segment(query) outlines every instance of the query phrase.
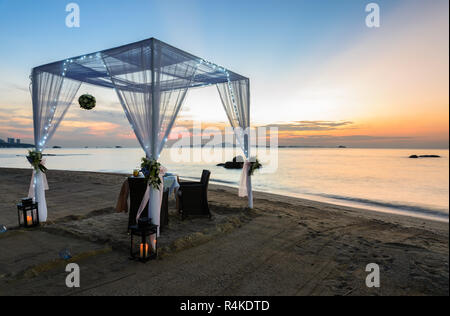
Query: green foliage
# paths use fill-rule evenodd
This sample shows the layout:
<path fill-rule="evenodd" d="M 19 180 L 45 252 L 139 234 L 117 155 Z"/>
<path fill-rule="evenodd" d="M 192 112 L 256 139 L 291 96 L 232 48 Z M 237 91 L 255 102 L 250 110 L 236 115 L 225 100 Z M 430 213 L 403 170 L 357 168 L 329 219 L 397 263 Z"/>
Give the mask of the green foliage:
<path fill-rule="evenodd" d="M 80 96 L 78 100 L 79 104 L 82 109 L 89 110 L 93 109 L 96 105 L 96 100 L 94 96 L 88 94 L 84 94 Z"/>
<path fill-rule="evenodd" d="M 248 173 L 249 171 L 249 176 L 253 176 L 254 172 L 259 169 L 262 168 L 262 165 L 256 157 L 255 160 L 256 161 L 251 161 L 250 163 L 250 167 Z"/>
<path fill-rule="evenodd" d="M 161 182 L 159 175 L 161 164 L 159 163 L 154 159 L 149 159 L 144 157 L 142 160 L 141 167 L 141 171 L 145 177 L 149 185 L 150 185 L 154 188 L 159 190 Z"/>
<path fill-rule="evenodd" d="M 42 153 L 35 150 L 30 150 L 29 149 L 28 154 L 26 157 L 29 162 L 33 167 L 36 171 L 40 171 L 44 173 L 46 173 L 47 169 L 41 162 L 42 162 Z"/>

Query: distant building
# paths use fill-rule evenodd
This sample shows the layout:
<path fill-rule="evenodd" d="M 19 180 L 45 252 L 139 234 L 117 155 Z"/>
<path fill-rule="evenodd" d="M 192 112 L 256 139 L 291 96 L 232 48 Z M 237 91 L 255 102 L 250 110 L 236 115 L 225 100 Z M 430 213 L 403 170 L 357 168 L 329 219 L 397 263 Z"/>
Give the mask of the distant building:
<path fill-rule="evenodd" d="M 21 139 L 10 138 L 7 138 L 7 139 L 6 143 L 4 140 L 0 139 L 0 148 L 31 148 L 35 146 L 32 144 L 23 143 L 22 144 Z"/>

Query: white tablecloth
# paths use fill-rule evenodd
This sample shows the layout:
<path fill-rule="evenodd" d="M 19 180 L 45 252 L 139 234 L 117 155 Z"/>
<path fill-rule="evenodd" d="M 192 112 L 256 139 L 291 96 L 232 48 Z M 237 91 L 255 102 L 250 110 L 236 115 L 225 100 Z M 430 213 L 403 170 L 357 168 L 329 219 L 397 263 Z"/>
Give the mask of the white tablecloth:
<path fill-rule="evenodd" d="M 177 175 L 166 175 L 163 177 L 164 185 L 164 191 L 169 191 L 169 194 L 176 193 L 180 186 L 177 179 L 178 178 Z"/>

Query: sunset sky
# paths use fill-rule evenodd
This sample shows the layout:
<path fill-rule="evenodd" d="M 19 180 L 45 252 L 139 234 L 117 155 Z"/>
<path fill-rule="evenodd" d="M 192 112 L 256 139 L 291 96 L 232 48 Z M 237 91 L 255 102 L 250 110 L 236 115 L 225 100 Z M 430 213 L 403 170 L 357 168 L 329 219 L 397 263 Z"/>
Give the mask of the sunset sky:
<path fill-rule="evenodd" d="M 56 0 L 35 1 L 15 0 L 0 0 L 0 139 L 15 137 L 32 144 L 32 118 L 29 76 L 31 68 L 46 63 L 154 37 L 249 77 L 251 81 L 251 116 L 253 125 L 278 127 L 281 145 L 335 146 L 344 145 L 355 147 L 448 148 L 449 142 L 449 2 L 445 0 L 399 0 L 377 1 L 347 0 L 293 1 L 233 0 L 224 1 L 166 0 L 145 1 L 83 0 L 74 1 Z M 49 145 L 76 146 L 138 146 L 114 92 L 107 89 L 83 85 L 78 94 L 89 93 L 97 97 L 97 108 L 90 112 L 82 111 L 75 102 Z M 226 126 L 226 116 L 214 87 L 190 91 L 177 126 L 188 126 L 192 120 L 201 120 L 204 126 Z M 381 10 L 381 28 L 367 28 L 365 6 L 370 2 L 379 3 Z M 65 6 L 73 1 L 80 6 L 81 28 L 67 28 Z"/>

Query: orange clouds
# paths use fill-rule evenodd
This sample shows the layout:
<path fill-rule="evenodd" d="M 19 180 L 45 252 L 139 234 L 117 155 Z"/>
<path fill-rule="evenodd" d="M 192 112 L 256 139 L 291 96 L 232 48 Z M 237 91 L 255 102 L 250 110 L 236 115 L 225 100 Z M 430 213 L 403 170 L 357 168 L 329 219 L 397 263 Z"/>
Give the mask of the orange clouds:
<path fill-rule="evenodd" d="M 90 121 L 86 122 L 80 121 L 65 121 L 63 120 L 60 125 L 59 129 L 66 132 L 69 131 L 81 130 L 85 134 L 95 136 L 107 136 L 112 134 L 116 134 L 117 131 L 122 127 L 118 124 L 107 122 L 102 122 Z"/>

